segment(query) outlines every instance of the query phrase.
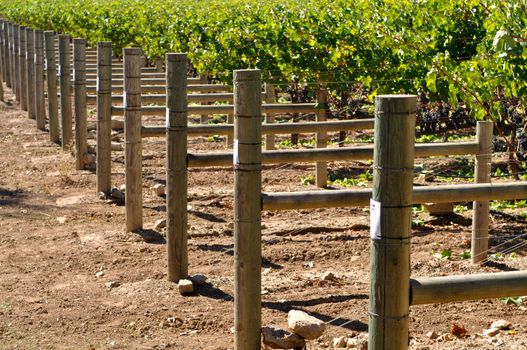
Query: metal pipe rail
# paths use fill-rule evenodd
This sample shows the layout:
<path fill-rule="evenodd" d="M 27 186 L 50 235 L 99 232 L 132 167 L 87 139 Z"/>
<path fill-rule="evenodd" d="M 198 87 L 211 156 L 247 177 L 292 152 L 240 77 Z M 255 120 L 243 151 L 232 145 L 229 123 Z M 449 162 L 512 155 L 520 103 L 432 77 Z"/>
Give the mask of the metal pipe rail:
<path fill-rule="evenodd" d="M 364 119 L 362 120 L 355 120 L 316 122 L 289 123 L 273 124 L 262 124 L 262 134 L 300 133 L 323 132 L 334 132 L 344 130 L 361 130 L 373 128 L 373 119 Z M 232 135 L 234 131 L 233 124 L 219 124 L 215 125 L 192 125 L 188 126 L 187 131 L 188 135 L 200 136 L 215 135 Z M 150 126 L 142 126 L 142 137 L 157 137 L 166 135 L 166 127 Z"/>
<path fill-rule="evenodd" d="M 527 198 L 527 183 L 506 183 L 494 184 L 485 183 L 481 184 L 471 184 L 440 186 L 421 186 L 413 188 L 413 204 L 432 203 L 445 203 L 487 200 L 503 200 L 522 199 Z M 350 207 L 355 207 L 368 206 L 372 197 L 372 189 L 355 189 L 353 190 L 331 190 L 269 193 L 262 193 L 262 210 L 287 210 L 321 208 Z"/>
<path fill-rule="evenodd" d="M 203 92 L 212 91 L 230 91 L 231 87 L 223 85 L 215 84 L 196 84 L 192 85 L 188 85 L 188 91 L 199 91 Z M 152 93 L 161 94 L 166 92 L 166 86 L 149 85 L 145 85 L 141 87 L 141 94 Z M 115 86 L 112 85 L 112 93 L 123 93 L 123 85 Z M 87 87 L 87 93 L 96 93 L 96 85 L 91 85 Z"/>
<path fill-rule="evenodd" d="M 480 299 L 488 299 L 514 296 L 527 295 L 527 271 L 515 271 L 511 272 L 504 272 L 470 275 L 448 276 L 426 278 L 410 279 L 410 305 L 417 305 L 443 303 Z"/>
<path fill-rule="evenodd" d="M 272 113 L 276 114 L 285 113 L 314 113 L 316 105 L 312 103 L 284 104 L 278 103 L 280 104 L 262 104 L 262 113 Z M 192 106 L 188 106 L 188 114 L 205 114 L 209 115 L 216 114 L 232 114 L 234 110 L 234 106 L 229 104 L 223 105 L 212 105 Z M 144 106 L 140 108 L 143 115 L 164 115 L 166 111 L 165 106 L 150 106 L 146 107 Z M 120 106 L 112 107 L 112 116 L 120 116 L 124 115 L 124 107 Z M 189 85 L 187 90 L 191 90 L 193 86 Z"/>
<path fill-rule="evenodd" d="M 262 164 L 290 163 L 301 162 L 314 162 L 344 160 L 371 160 L 373 157 L 373 146 L 360 146 L 362 147 L 344 148 L 316 149 L 312 149 L 276 151 L 266 151 L 262 152 Z M 461 142 L 459 143 L 442 143 L 420 144 L 415 144 L 415 157 L 423 157 L 449 155 L 460 155 L 473 154 L 477 152 L 477 142 Z M 233 153 L 229 152 L 220 152 L 222 153 L 198 154 L 189 154 L 187 158 L 189 167 L 199 167 L 232 166 Z M 262 104 L 262 111 L 264 106 Z"/>
<path fill-rule="evenodd" d="M 201 94 L 197 93 L 195 94 L 187 94 L 187 102 L 192 103 L 217 102 L 233 102 L 233 93 L 211 93 Z M 142 96 L 142 103 L 147 104 L 166 104 L 166 94 L 147 94 Z M 122 103 L 124 95 L 112 95 L 112 103 Z M 87 101 L 92 102 L 96 102 L 96 95 L 87 95 Z M 266 97 L 266 94 L 262 92 L 262 97 Z"/>

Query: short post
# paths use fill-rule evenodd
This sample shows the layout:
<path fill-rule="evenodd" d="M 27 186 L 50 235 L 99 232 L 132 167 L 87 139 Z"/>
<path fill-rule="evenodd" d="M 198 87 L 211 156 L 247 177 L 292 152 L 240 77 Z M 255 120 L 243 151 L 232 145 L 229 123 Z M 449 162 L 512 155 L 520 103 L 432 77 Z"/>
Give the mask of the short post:
<path fill-rule="evenodd" d="M 5 68 L 5 77 L 6 77 L 5 81 L 7 87 L 12 89 L 11 70 L 12 63 L 11 60 L 11 54 L 12 50 L 11 46 L 10 29 L 9 30 L 10 25 L 9 22 L 5 21 L 3 23 L 3 38 L 4 42 Z"/>
<path fill-rule="evenodd" d="M 71 80 L 70 57 L 70 36 L 66 34 L 61 34 L 59 37 L 59 64 L 60 86 L 61 133 L 61 144 L 64 151 L 71 149 L 73 138 L 72 139 L 73 130 L 72 112 L 71 91 Z"/>
<path fill-rule="evenodd" d="M 487 258 L 488 252 L 489 222 L 489 201 L 473 201 L 473 208 L 472 238 L 471 247 L 471 257 L 472 263 L 479 263 L 483 261 Z M 476 136 L 479 146 L 479 150 L 476 156 L 475 171 L 475 183 L 488 183 L 491 179 L 491 157 L 493 149 L 493 144 L 492 140 L 493 134 L 493 127 L 494 123 L 491 121 L 477 121 L 477 127 Z"/>
<path fill-rule="evenodd" d="M 35 88 L 35 72 L 34 55 L 35 51 L 34 44 L 34 30 L 31 28 L 26 28 L 26 65 L 27 87 L 27 103 L 28 117 L 31 119 L 36 119 L 36 111 Z"/>
<path fill-rule="evenodd" d="M 43 54 L 44 36 L 43 31 L 39 30 L 35 30 L 35 73 L 35 106 L 36 120 L 37 128 L 41 130 L 45 129 L 46 120 L 45 103 L 44 76 L 44 52 Z"/>
<path fill-rule="evenodd" d="M 59 126 L 58 103 L 57 78 L 57 72 L 55 56 L 56 47 L 55 44 L 55 35 L 53 31 L 44 31 L 45 48 L 46 68 L 47 96 L 48 102 L 49 133 L 50 141 L 56 143 L 60 143 L 60 130 Z"/>
<path fill-rule="evenodd" d="M 264 88 L 265 90 L 265 103 L 276 103 L 276 98 L 275 87 L 271 84 L 266 83 Z M 265 135 L 265 150 L 275 150 L 275 135 L 270 133 Z M 275 119 L 275 115 L 271 113 L 266 113 L 265 118 L 265 123 L 268 124 L 274 123 Z"/>
<path fill-rule="evenodd" d="M 20 95 L 20 105 L 22 110 L 26 111 L 28 110 L 27 101 L 27 73 L 26 50 L 26 27 L 20 25 L 19 30 L 19 67 Z"/>
<path fill-rule="evenodd" d="M 141 63 L 142 48 L 123 48 L 124 66 L 124 79 L 125 133 L 125 171 L 126 193 L 125 207 L 126 225 L 127 231 L 136 231 L 142 229 L 143 222 L 142 215 L 142 153 L 141 124 Z"/>
<path fill-rule="evenodd" d="M 73 74 L 74 88 L 75 122 L 75 148 L 76 170 L 85 170 L 85 157 L 87 153 L 87 114 L 86 91 L 86 40 L 82 38 L 73 38 L 73 50 L 74 69 Z"/>
<path fill-rule="evenodd" d="M 327 121 L 327 114 L 326 116 L 327 109 L 327 90 L 320 86 L 316 93 L 317 102 L 316 117 L 316 121 L 318 122 Z M 327 186 L 327 162 L 316 162 L 316 186 L 322 188 Z M 316 148 L 327 148 L 327 132 L 320 132 L 316 134 Z"/>
<path fill-rule="evenodd" d="M 187 228 L 187 104 L 187 54 L 169 53 L 166 57 L 166 76 L 167 84 L 166 101 L 167 111 L 166 118 L 167 158 L 167 168 L 166 181 L 167 195 L 166 199 L 167 207 L 167 244 L 168 280 L 176 283 L 179 279 L 188 277 Z"/>
<path fill-rule="evenodd" d="M 112 49 L 111 42 L 99 42 L 97 46 L 97 124 L 96 181 L 97 193 L 109 194 L 111 190 L 111 109 L 112 69 Z"/>
<path fill-rule="evenodd" d="M 260 204 L 261 188 L 261 88 L 260 70 L 234 70 L 234 148 L 235 200 L 234 226 L 235 230 L 235 289 L 234 293 L 235 305 L 235 349 L 240 350 L 255 350 L 260 349 L 261 307 L 261 208 Z"/>
<path fill-rule="evenodd" d="M 370 290 L 369 315 L 369 335 L 368 350 L 390 349 L 401 350 L 408 348 L 410 284 L 410 246 L 412 202 L 416 105 L 416 96 L 402 95 L 386 95 L 375 97 L 375 110 L 374 179 L 370 213 L 371 217 Z"/>

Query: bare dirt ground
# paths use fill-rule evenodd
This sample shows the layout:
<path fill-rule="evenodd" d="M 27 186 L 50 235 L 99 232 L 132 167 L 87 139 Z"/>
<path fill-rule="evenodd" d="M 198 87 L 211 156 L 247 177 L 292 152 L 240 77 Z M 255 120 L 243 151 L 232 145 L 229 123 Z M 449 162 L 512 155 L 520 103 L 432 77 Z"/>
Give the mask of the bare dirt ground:
<path fill-rule="evenodd" d="M 233 349 L 233 303 L 232 170 L 227 168 L 191 170 L 189 177 L 189 248 L 190 274 L 206 274 L 209 283 L 188 297 L 179 295 L 177 287 L 166 279 L 164 233 L 153 230 L 153 223 L 164 216 L 164 201 L 150 189 L 156 183 L 164 183 L 164 147 L 162 139 L 144 141 L 144 210 L 145 230 L 137 234 L 124 231 L 124 207 L 101 201 L 95 192 L 95 174 L 89 171 L 75 171 L 72 157 L 50 141 L 47 132 L 40 131 L 14 101 L 10 106 L 0 102 L 0 349 Z M 303 310 L 328 323 L 327 331 L 319 340 L 308 342 L 307 349 L 333 349 L 333 339 L 342 336 L 367 333 L 369 270 L 369 215 L 362 208 L 345 209 L 263 212 L 263 325 L 287 326 L 287 312 L 292 309 Z M 506 304 L 499 300 L 480 301 L 411 307 L 410 349 L 527 349 L 526 305 Z M 442 220 L 419 214 L 424 225 L 414 229 L 412 248 L 412 276 L 433 276 L 526 269 L 526 249 L 520 249 L 514 255 L 504 254 L 502 260 L 475 267 L 459 255 L 469 247 L 470 211 Z M 313 185 L 303 185 L 299 177 L 313 174 L 313 165 L 282 165 L 264 168 L 264 191 L 289 191 L 315 189 Z M 492 244 L 496 245 L 524 232 L 527 224 L 515 211 L 492 215 L 491 233 L 494 237 Z M 464 326 L 469 334 L 463 338 L 433 340 L 426 336 L 427 332 L 449 333 L 452 322 Z M 493 337 L 479 335 L 499 318 L 512 322 L 512 328 Z M 211 142 L 205 138 L 197 138 L 190 141 L 190 150 L 223 149 L 224 142 Z M 123 185 L 123 153 L 115 152 L 113 184 Z M 452 259 L 438 259 L 432 254 L 445 249 L 452 251 Z M 337 278 L 328 281 L 320 279 L 325 272 L 333 272 Z M 332 163 L 331 168 L 360 166 L 360 164 Z"/>

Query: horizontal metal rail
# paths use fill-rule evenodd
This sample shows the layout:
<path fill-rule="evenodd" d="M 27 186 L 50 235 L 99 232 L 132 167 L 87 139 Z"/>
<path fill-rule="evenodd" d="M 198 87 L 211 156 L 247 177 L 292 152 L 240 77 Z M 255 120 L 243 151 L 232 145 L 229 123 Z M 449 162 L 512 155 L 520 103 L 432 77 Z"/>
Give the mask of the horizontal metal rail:
<path fill-rule="evenodd" d="M 274 151 L 266 151 L 262 152 L 262 164 L 269 164 L 286 163 L 307 162 L 305 163 L 342 160 L 371 160 L 373 157 L 373 146 L 361 146 L 357 147 L 318 149 L 286 150 Z M 416 157 L 422 157 L 442 155 L 456 155 L 473 154 L 477 153 L 477 142 L 461 142 L 459 143 L 444 143 L 416 144 L 415 149 L 415 153 Z M 233 156 L 231 152 L 222 153 L 200 154 L 188 154 L 188 167 L 195 167 L 232 166 Z"/>
<path fill-rule="evenodd" d="M 527 271 L 515 271 L 511 272 L 504 272 L 470 275 L 448 276 L 410 279 L 410 305 L 417 305 L 455 302 L 480 299 L 488 299 L 506 297 L 523 296 L 527 295 Z"/>
<path fill-rule="evenodd" d="M 502 200 L 523 199 L 527 198 L 527 183 L 506 183 L 492 184 L 485 183 L 481 184 L 471 184 L 440 186 L 424 186 L 414 187 L 413 192 L 413 204 L 432 203 L 447 203 L 473 201 Z M 371 189 L 356 189 L 352 190 L 332 190 L 289 192 L 262 193 L 262 206 L 263 210 L 287 210 L 317 208 L 354 207 L 368 206 L 372 195 Z"/>
<path fill-rule="evenodd" d="M 262 134 L 299 133 L 326 132 L 334 132 L 344 130 L 364 130 L 373 128 L 374 119 L 363 119 L 361 120 L 353 120 L 317 122 L 286 123 L 268 124 L 262 124 Z M 233 124 L 211 124 L 209 125 L 189 125 L 186 132 L 190 135 L 198 136 L 217 135 L 233 135 Z M 148 126 L 142 127 L 142 137 L 157 137 L 166 135 L 166 127 Z"/>

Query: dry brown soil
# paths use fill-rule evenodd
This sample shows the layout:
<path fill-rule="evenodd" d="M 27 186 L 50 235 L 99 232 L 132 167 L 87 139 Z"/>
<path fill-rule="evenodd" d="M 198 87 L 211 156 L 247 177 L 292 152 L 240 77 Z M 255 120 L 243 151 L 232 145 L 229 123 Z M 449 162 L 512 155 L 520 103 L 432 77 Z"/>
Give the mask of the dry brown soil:
<path fill-rule="evenodd" d="M 71 154 L 62 152 L 59 146 L 50 142 L 47 132 L 39 131 L 8 93 L 9 103 L 0 104 L 0 349 L 233 349 L 233 231 L 232 168 L 190 170 L 189 178 L 189 248 L 190 274 L 206 274 L 209 283 L 189 296 L 180 296 L 175 285 L 166 280 L 165 233 L 152 230 L 153 223 L 164 216 L 165 200 L 153 194 L 151 187 L 156 183 L 164 183 L 164 145 L 162 139 L 144 140 L 144 212 L 145 230 L 139 233 L 126 232 L 124 228 L 124 207 L 100 200 L 95 190 L 95 174 L 90 171 L 75 171 Z M 332 349 L 335 337 L 367 332 L 369 270 L 369 215 L 362 208 L 346 209 L 341 208 L 263 213 L 263 325 L 286 326 L 287 312 L 292 309 L 303 310 L 325 321 L 329 325 L 323 338 L 308 343 L 307 349 Z M 526 308 L 492 299 L 471 302 L 411 307 L 410 349 L 527 349 Z M 520 249 L 513 255 L 505 254 L 503 260 L 476 267 L 459 256 L 469 246 L 471 210 L 454 217 L 436 220 L 421 212 L 425 225 L 412 233 L 412 277 L 526 269 L 526 249 Z M 300 177 L 313 174 L 313 166 L 286 164 L 265 168 L 263 176 L 264 191 L 315 190 L 314 186 L 301 184 Z M 527 224 L 516 212 L 505 212 L 491 217 L 492 244 L 496 245 L 524 232 Z M 468 337 L 446 341 L 431 340 L 425 335 L 430 331 L 448 333 L 453 322 L 468 330 Z M 479 335 L 494 321 L 503 318 L 513 323 L 512 329 L 492 338 Z M 224 143 L 196 137 L 190 141 L 190 151 L 222 150 Z M 122 152 L 115 152 L 113 181 L 116 187 L 124 183 Z M 367 163 L 330 163 L 331 168 L 368 168 Z M 453 253 L 451 260 L 434 258 L 432 253 L 449 248 Z M 322 281 L 320 275 L 329 271 L 337 275 L 334 281 Z M 519 241 L 512 241 L 501 247 L 510 247 Z"/>

